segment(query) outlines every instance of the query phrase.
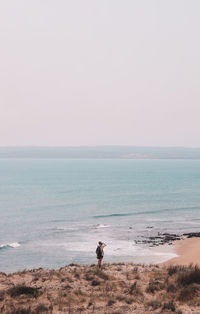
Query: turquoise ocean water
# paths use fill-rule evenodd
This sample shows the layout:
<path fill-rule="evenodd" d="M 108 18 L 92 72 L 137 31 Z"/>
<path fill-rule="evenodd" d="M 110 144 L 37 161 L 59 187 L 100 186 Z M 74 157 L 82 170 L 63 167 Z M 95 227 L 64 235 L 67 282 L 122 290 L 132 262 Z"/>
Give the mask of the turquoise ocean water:
<path fill-rule="evenodd" d="M 0 159 L 0 271 L 10 272 L 27 268 L 35 268 L 39 267 L 56 268 L 72 263 L 96 263 L 95 252 L 97 241 L 101 240 L 108 244 L 105 250 L 105 262 L 113 261 L 130 260 L 134 262 L 148 260 L 149 252 L 148 247 L 136 245 L 134 241 L 150 235 L 155 235 L 159 232 L 174 232 L 179 233 L 195 231 L 200 231 L 200 160 L 105 160 L 31 159 Z M 162 260 L 167 257 L 163 253 L 154 257 L 156 261 Z"/>

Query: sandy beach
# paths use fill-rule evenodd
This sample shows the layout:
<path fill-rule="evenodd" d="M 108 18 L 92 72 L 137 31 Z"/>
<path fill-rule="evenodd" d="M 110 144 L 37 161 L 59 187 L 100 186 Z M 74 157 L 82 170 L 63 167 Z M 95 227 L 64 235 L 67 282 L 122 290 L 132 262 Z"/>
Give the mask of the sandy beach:
<path fill-rule="evenodd" d="M 178 257 L 175 257 L 161 264 L 162 265 L 167 265 L 165 266 L 172 265 L 190 265 L 191 263 L 200 265 L 200 238 L 186 238 L 188 239 L 184 239 L 175 242 L 175 246 L 174 250 Z"/>

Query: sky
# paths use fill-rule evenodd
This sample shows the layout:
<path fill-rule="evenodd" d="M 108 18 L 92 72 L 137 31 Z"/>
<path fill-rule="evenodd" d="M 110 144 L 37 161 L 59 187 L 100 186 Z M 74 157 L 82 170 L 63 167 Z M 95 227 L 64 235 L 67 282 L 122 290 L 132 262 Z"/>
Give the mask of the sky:
<path fill-rule="evenodd" d="M 200 42 L 199 38 L 200 22 L 199 16 L 200 8 L 199 0 L 84 0 L 8 0 L 0 2 L 0 146 L 53 146 L 108 145 L 167 146 L 177 146 L 200 147 Z"/>

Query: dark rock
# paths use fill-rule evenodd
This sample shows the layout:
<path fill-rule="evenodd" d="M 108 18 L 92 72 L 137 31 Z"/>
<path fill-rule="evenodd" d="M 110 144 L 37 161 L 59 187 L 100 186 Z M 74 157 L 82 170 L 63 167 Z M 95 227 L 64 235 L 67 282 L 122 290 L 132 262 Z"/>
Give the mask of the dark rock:
<path fill-rule="evenodd" d="M 144 237 L 146 236 L 141 236 L 141 238 L 140 239 L 135 241 L 136 244 L 146 244 L 150 246 L 148 247 L 152 247 L 166 244 L 171 245 L 173 244 L 173 241 L 177 241 L 182 239 L 185 238 L 200 237 L 200 232 L 195 232 L 185 233 L 181 235 L 175 234 L 166 233 L 162 233 L 158 232 L 158 234 L 154 236 Z"/>
<path fill-rule="evenodd" d="M 200 232 L 193 232 L 189 233 L 184 233 L 183 236 L 186 236 L 188 238 L 196 237 L 200 237 Z"/>

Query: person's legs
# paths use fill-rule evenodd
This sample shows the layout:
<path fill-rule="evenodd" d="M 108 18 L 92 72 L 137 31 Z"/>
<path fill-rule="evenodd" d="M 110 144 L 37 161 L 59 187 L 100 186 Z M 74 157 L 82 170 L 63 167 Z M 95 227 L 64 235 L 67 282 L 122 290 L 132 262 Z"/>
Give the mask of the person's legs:
<path fill-rule="evenodd" d="M 101 265 L 102 259 L 98 259 L 98 267 L 101 268 Z"/>

